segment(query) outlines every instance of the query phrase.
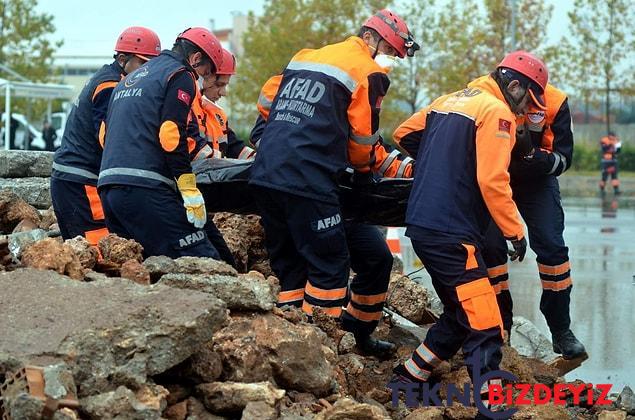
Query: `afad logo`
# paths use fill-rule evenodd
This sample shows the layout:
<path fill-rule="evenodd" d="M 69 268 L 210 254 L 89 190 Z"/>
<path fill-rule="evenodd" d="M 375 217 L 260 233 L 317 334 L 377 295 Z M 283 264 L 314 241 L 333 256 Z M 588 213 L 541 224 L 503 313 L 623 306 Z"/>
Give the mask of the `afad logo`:
<path fill-rule="evenodd" d="M 556 405 L 566 405 L 568 396 L 572 396 L 574 405 L 579 405 L 582 399 L 586 405 L 610 405 L 611 401 L 606 398 L 611 390 L 612 384 L 556 384 L 552 387 L 542 384 L 535 384 L 515 383 L 519 378 L 510 372 L 501 370 L 490 371 L 484 375 L 480 375 L 480 351 L 475 351 L 466 361 L 472 368 L 473 395 L 470 391 L 470 383 L 464 384 L 462 391 L 455 384 L 447 384 L 446 389 L 447 398 L 443 402 L 439 395 L 440 384 L 416 383 L 390 382 L 386 385 L 392 392 L 392 405 L 396 408 L 399 404 L 400 391 L 404 393 L 405 403 L 408 408 L 453 406 L 456 400 L 463 406 L 470 407 L 472 398 L 480 414 L 493 419 L 507 419 L 517 412 L 519 408 L 512 408 L 493 412 L 490 407 L 505 404 L 506 406 L 545 405 L 551 402 Z M 598 398 L 594 400 L 594 389 L 600 390 L 601 394 Z M 488 400 L 483 402 L 482 397 L 487 392 Z M 501 379 L 511 383 L 501 386 Z"/>
<path fill-rule="evenodd" d="M 141 79 L 149 74 L 148 68 L 146 66 L 142 66 L 127 77 L 126 78 L 124 83 L 126 87 L 131 87 Z"/>

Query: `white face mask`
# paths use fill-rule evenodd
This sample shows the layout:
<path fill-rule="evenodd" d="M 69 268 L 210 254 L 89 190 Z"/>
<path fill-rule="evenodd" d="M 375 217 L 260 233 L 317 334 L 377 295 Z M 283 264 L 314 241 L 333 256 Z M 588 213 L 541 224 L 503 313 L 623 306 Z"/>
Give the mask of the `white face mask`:
<path fill-rule="evenodd" d="M 377 54 L 374 60 L 381 67 L 389 71 L 397 64 L 397 57 L 379 53 L 380 54 Z"/>
<path fill-rule="evenodd" d="M 204 78 L 201 76 L 199 76 L 198 79 L 198 84 L 199 90 L 203 90 L 204 86 Z"/>

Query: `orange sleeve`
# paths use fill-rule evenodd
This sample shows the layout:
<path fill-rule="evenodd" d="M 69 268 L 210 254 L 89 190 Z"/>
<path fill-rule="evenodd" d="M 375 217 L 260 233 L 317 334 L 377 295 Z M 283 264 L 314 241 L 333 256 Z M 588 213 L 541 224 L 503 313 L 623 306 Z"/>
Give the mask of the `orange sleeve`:
<path fill-rule="evenodd" d="M 521 239 L 524 235 L 524 231 L 516 205 L 512 199 L 512 192 L 509 184 L 510 178 L 508 171 L 512 149 L 515 142 L 516 122 L 511 112 L 501 107 L 494 106 L 485 111 L 482 121 L 477 121 L 476 142 L 476 155 L 477 177 L 478 184 L 485 203 L 493 219 L 507 239 Z"/>
<path fill-rule="evenodd" d="M 257 106 L 259 112 L 263 117 L 267 121 L 272 103 L 277 93 L 282 80 L 283 75 L 277 75 L 268 79 L 265 83 L 262 88 L 258 99 Z"/>
<path fill-rule="evenodd" d="M 377 157 L 375 153 L 384 147 L 375 147 L 380 140 L 379 130 L 379 118 L 381 102 L 388 89 L 390 82 L 384 73 L 370 73 L 365 81 L 360 82 L 352 94 L 351 101 L 347 111 L 350 128 L 350 135 L 348 143 L 348 154 L 350 164 L 359 172 L 369 172 L 375 165 L 383 163 L 383 159 Z"/>
<path fill-rule="evenodd" d="M 429 107 L 427 107 L 414 114 L 405 121 L 399 125 L 393 134 L 394 141 L 411 156 L 416 158 L 419 146 L 426 124 L 427 115 L 429 111 Z"/>
<path fill-rule="evenodd" d="M 375 162 L 372 169 L 373 171 L 383 177 L 392 178 L 412 178 L 412 168 L 414 160 L 409 157 L 402 158 L 401 154 L 397 149 L 393 150 L 389 153 L 381 143 L 378 143 L 375 147 Z"/>

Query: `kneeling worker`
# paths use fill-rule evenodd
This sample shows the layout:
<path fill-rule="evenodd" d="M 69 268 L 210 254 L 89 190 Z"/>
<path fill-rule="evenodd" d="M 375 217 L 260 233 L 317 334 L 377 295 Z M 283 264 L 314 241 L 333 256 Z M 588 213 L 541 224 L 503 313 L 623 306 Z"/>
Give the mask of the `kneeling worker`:
<path fill-rule="evenodd" d="M 207 217 L 203 198 L 197 186 L 190 162 L 187 135 L 187 123 L 197 87 L 196 77 L 211 77 L 222 63 L 222 49 L 219 42 L 211 32 L 203 28 L 190 28 L 179 35 L 171 51 L 163 51 L 158 57 L 128 76 L 114 91 L 106 123 L 100 130 L 100 139 L 104 139 L 104 151 L 98 185 L 109 230 L 124 237 L 134 239 L 143 245 L 145 256 L 160 255 L 176 258 L 184 256 L 220 257 L 203 230 Z"/>

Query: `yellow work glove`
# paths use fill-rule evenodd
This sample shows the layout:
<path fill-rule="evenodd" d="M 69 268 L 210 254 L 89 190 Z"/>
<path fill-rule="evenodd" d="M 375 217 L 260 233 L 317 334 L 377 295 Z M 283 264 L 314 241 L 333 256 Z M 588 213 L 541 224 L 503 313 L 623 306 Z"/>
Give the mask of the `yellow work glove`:
<path fill-rule="evenodd" d="M 177 186 L 183 198 L 184 206 L 186 209 L 188 221 L 193 224 L 197 228 L 203 228 L 207 219 L 207 214 L 203 197 L 201 193 L 196 186 L 196 181 L 194 173 L 188 173 L 180 176 L 177 181 Z"/>

